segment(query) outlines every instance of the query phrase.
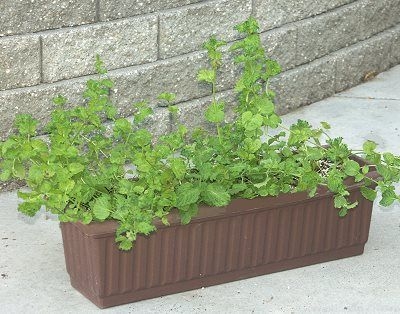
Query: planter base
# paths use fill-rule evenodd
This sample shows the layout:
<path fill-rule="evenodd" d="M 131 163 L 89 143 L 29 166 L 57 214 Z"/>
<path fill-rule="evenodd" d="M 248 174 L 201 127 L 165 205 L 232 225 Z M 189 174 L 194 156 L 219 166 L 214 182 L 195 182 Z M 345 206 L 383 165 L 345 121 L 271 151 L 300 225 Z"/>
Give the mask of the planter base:
<path fill-rule="evenodd" d="M 175 283 L 159 287 L 148 288 L 129 292 L 122 294 L 104 297 L 100 297 L 94 294 L 89 293 L 85 287 L 80 286 L 81 280 L 75 280 L 71 278 L 71 285 L 100 308 L 105 308 L 132 302 L 163 296 L 186 291 L 234 281 L 272 273 L 306 266 L 330 261 L 363 254 L 364 249 L 364 245 L 355 245 L 357 246 L 347 247 L 333 251 L 310 255 L 260 266 L 233 272 L 219 274 L 211 277 L 194 279 L 187 281 Z"/>

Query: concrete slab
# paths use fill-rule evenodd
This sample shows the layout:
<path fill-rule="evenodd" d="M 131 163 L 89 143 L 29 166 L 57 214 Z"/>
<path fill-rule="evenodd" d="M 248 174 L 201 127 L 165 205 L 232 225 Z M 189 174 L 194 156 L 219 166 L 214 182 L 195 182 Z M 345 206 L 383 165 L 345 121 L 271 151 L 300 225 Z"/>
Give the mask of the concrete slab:
<path fill-rule="evenodd" d="M 399 65 L 379 75 L 374 79 L 370 81 L 338 94 L 335 96 L 342 97 L 357 97 L 366 98 L 389 99 L 400 99 L 400 88 Z"/>
<path fill-rule="evenodd" d="M 375 141 L 382 152 L 388 150 L 400 155 L 400 100 L 391 100 L 372 98 L 368 98 L 362 99 L 350 97 L 332 97 L 317 103 L 299 109 L 284 116 L 283 119 L 284 124 L 290 125 L 300 119 L 306 120 L 316 127 L 318 127 L 321 121 L 327 121 L 331 125 L 330 136 L 342 136 L 352 149 L 359 149 L 367 139 Z"/>
<path fill-rule="evenodd" d="M 397 204 L 386 210 L 375 204 L 369 240 L 362 256 L 297 269 L 154 299 L 103 310 L 98 309 L 71 287 L 65 268 L 61 237 L 57 221 L 43 213 L 34 219 L 27 219 L 16 212 L 17 201 L 16 193 L 2 193 L 0 197 L 0 313 L 204 313 L 370 313 L 400 313 L 400 307 L 400 233 L 400 205 Z M 315 125 L 324 120 L 330 122 L 332 136 L 343 136 L 353 148 L 358 148 L 367 137 L 378 142 L 381 150 L 389 150 L 400 155 L 400 99 L 399 94 L 400 70 L 400 65 L 372 81 L 336 96 L 293 112 L 284 117 L 285 124 L 304 118 Z"/>

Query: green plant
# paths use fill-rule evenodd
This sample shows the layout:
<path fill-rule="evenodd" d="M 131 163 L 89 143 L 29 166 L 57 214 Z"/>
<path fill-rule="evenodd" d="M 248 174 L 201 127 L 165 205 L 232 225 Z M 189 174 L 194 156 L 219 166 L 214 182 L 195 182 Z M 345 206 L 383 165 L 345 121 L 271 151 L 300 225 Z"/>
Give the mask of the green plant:
<path fill-rule="evenodd" d="M 42 206 L 58 216 L 62 222 L 79 221 L 87 224 L 93 221 L 118 220 L 116 239 L 121 249 L 130 250 L 138 234 L 148 234 L 155 230 L 154 219 L 160 219 L 168 225 L 168 214 L 176 208 L 184 224 L 197 214 L 199 204 L 204 203 L 213 206 L 225 206 L 234 198 L 250 198 L 305 191 L 314 197 L 319 186 L 325 186 L 335 194 L 335 205 L 342 217 L 358 204 L 349 200 L 345 179 L 350 177 L 361 183 L 363 196 L 372 201 L 377 197 L 376 184 L 382 193 L 381 205 L 387 206 L 400 199 L 393 184 L 400 181 L 400 158 L 390 153 L 377 153 L 375 143 L 367 140 L 360 151 L 351 151 L 341 138 L 330 138 L 328 132 L 330 125 L 323 121 L 320 128 L 313 128 L 308 122 L 300 120 L 287 129 L 275 111 L 274 94 L 269 87 L 269 79 L 280 72 L 279 64 L 265 56 L 265 52 L 260 39 L 257 20 L 250 18 L 235 28 L 245 37 L 230 47 L 242 72 L 235 86 L 238 101 L 233 122 L 226 122 L 225 103 L 218 97 L 217 82 L 222 60 L 221 47 L 227 44 L 213 37 L 204 45 L 210 61 L 210 67 L 199 71 L 197 80 L 210 86 L 212 99 L 205 112 L 205 120 L 212 128 L 197 129 L 189 134 L 187 128 L 178 122 L 179 110 L 175 103 L 175 95 L 168 93 L 159 94 L 160 105 L 168 107 L 171 121 L 171 131 L 157 140 L 145 128 L 146 119 L 152 114 L 152 110 L 145 102 L 135 103 L 135 113 L 131 119 L 120 117 L 108 94 L 114 83 L 107 78 L 107 71 L 98 56 L 95 65 L 100 77 L 88 81 L 84 95 L 87 104 L 72 108 L 66 107 L 67 99 L 61 96 L 54 98 L 56 107 L 45 129 L 49 139 L 37 137 L 38 121 L 26 114 L 18 115 L 15 121 L 16 133 L 0 144 L 1 171 L 0 178 L 3 182 L 15 178 L 26 181 L 28 189 L 17 194 L 23 200 L 18 209 L 23 213 L 33 217 Z M 362 154 L 371 165 L 361 166 L 352 159 L 352 154 Z M 381 174 L 378 181 L 367 176 L 373 166 Z M 111 122 L 112 127 L 106 128 L 105 121 Z M 328 145 L 322 146 L 324 136 Z"/>

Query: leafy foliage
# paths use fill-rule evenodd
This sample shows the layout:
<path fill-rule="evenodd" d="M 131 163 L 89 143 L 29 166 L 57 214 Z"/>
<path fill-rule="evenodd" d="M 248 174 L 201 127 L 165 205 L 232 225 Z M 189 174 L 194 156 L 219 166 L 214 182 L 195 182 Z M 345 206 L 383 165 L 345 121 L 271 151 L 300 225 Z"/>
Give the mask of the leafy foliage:
<path fill-rule="evenodd" d="M 217 97 L 217 81 L 223 58 L 221 49 L 226 43 L 212 37 L 204 45 L 210 61 L 209 67 L 198 71 L 198 80 L 211 88 L 212 101 L 205 111 L 205 119 L 213 128 L 197 129 L 189 135 L 187 128 L 178 122 L 179 107 L 175 105 L 176 96 L 170 92 L 158 95 L 159 105 L 168 109 L 173 127 L 169 133 L 156 140 L 143 126 L 153 111 L 145 102 L 135 103 L 133 119 L 118 117 L 118 111 L 109 96 L 113 83 L 107 76 L 107 71 L 101 59 L 97 55 L 95 65 L 100 77 L 88 81 L 83 95 L 86 101 L 85 105 L 70 108 L 66 98 L 60 95 L 54 99 L 55 108 L 45 129 L 49 136 L 48 140 L 36 136 L 39 122 L 27 114 L 18 115 L 15 121 L 16 133 L 0 144 L 0 180 L 5 181 L 15 178 L 25 181 L 30 189 L 17 195 L 23 200 L 18 210 L 32 217 L 43 207 L 59 216 L 60 222 L 81 221 L 87 224 L 112 219 L 120 222 L 115 237 L 121 249 L 130 250 L 139 234 L 147 235 L 155 230 L 154 220 L 159 219 L 168 225 L 168 214 L 176 208 L 184 225 L 197 214 L 199 203 L 214 206 L 225 206 L 234 198 L 251 198 L 303 191 L 307 191 L 311 197 L 318 193 L 319 187 L 324 186 L 334 193 L 334 204 L 340 216 L 344 216 L 358 204 L 350 199 L 346 180 L 350 179 L 360 184 L 362 195 L 372 202 L 377 196 L 377 186 L 382 193 L 381 205 L 388 206 L 400 199 L 393 184 L 400 181 L 400 157 L 389 153 L 378 153 L 375 142 L 367 141 L 360 152 L 352 152 L 341 138 L 330 138 L 327 132 L 331 126 L 326 122 L 321 122 L 320 128 L 314 128 L 306 121 L 301 120 L 287 128 L 283 126 L 274 106 L 274 92 L 269 89 L 269 80 L 281 72 L 278 63 L 266 57 L 258 32 L 258 23 L 253 17 L 235 27 L 243 37 L 229 48 L 235 56 L 235 62 L 243 70 L 235 86 L 237 94 L 236 119 L 227 124 L 225 114 L 226 104 Z M 361 153 L 370 164 L 361 165 L 352 157 L 354 153 Z M 375 168 L 381 178 L 372 178 L 369 173 Z M 104 125 L 106 119 L 113 124 L 111 132 Z M 320 146 L 324 136 L 328 146 Z"/>

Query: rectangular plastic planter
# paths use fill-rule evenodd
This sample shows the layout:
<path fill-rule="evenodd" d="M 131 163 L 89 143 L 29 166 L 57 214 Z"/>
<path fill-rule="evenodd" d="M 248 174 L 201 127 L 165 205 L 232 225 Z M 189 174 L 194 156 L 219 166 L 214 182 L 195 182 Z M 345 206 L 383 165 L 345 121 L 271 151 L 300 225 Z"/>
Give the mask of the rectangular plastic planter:
<path fill-rule="evenodd" d="M 61 223 L 67 271 L 70 276 L 72 286 L 101 308 L 113 306 L 131 302 L 223 283 L 361 254 L 368 239 L 372 208 L 372 202 L 366 200 L 361 196 L 359 186 L 350 182 L 351 200 L 359 200 L 359 205 L 344 218 L 339 218 L 336 210 L 333 206 L 333 195 L 326 191 L 320 191 L 317 197 L 309 199 L 305 193 L 286 194 L 278 197 L 269 197 L 250 200 L 234 200 L 229 206 L 221 208 L 202 207 L 198 216 L 188 225 L 180 225 L 176 216 L 172 215 L 172 222 L 170 226 L 158 225 L 158 231 L 147 237 L 138 237 L 133 250 L 126 252 L 119 251 L 114 241 L 116 224 L 112 221 L 87 225 L 76 223 Z"/>

